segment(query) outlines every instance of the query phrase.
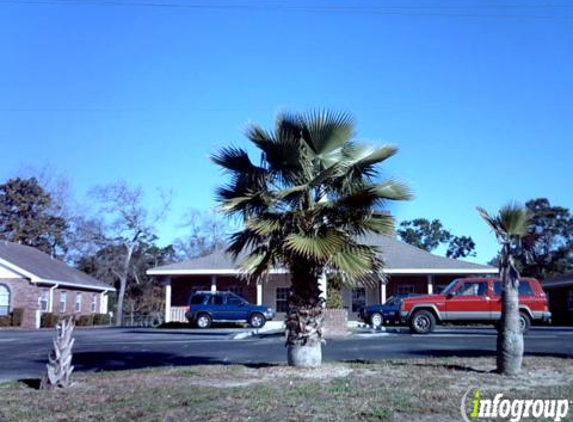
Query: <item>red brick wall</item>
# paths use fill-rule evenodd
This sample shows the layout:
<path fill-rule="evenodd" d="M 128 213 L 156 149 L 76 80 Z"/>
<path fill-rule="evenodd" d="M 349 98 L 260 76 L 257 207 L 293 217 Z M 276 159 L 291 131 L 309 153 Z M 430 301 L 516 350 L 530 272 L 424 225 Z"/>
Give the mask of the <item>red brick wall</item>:
<path fill-rule="evenodd" d="M 38 286 L 25 279 L 1 279 L 0 283 L 8 287 L 10 291 L 11 311 L 15 308 L 20 308 L 24 309 L 23 328 L 35 328 L 36 324 L 36 312 L 39 308 L 38 299 L 43 291 L 49 292 L 50 286 Z M 92 314 L 91 307 L 91 303 L 92 293 L 96 294 L 96 313 L 99 313 L 100 297 L 100 293 L 86 290 L 66 288 L 56 288 L 53 293 L 53 313 L 60 316 L 60 295 L 62 291 L 67 291 L 67 301 L 65 315 L 87 315 Z M 75 293 L 79 291 L 82 295 L 81 311 L 77 313 L 74 311 Z"/>
<path fill-rule="evenodd" d="M 54 291 L 53 298 L 53 313 L 57 315 L 88 315 L 93 313 L 91 308 L 93 291 L 65 288 L 59 288 Z M 81 312 L 75 312 L 75 305 L 76 293 L 81 293 Z M 61 312 L 61 296 L 63 292 L 67 292 L 66 303 L 66 308 L 64 312 Z M 100 307 L 100 300 L 101 298 L 99 293 L 95 291 L 96 299 L 96 309 L 94 313 L 99 313 Z"/>
<path fill-rule="evenodd" d="M 38 308 L 38 299 L 39 291 L 38 287 L 34 285 L 25 279 L 1 279 L 0 284 L 7 286 L 10 291 L 10 308 L 11 312 L 15 307 L 24 309 L 22 328 L 35 328 L 36 317 L 35 312 Z"/>
<path fill-rule="evenodd" d="M 189 296 L 193 290 L 211 290 L 211 276 L 176 276 L 171 278 L 172 292 L 172 306 L 186 306 Z M 256 285 L 253 283 L 248 284 L 244 281 L 235 277 L 229 276 L 217 276 L 217 290 L 222 291 L 228 290 L 232 287 L 239 288 L 243 297 L 252 303 L 256 303 Z"/>

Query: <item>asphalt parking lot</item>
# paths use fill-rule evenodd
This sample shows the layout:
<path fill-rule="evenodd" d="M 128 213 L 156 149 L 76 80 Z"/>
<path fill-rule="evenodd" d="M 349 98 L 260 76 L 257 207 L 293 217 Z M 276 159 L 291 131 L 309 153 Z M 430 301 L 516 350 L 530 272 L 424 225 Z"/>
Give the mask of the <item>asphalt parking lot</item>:
<path fill-rule="evenodd" d="M 286 356 L 282 335 L 255 337 L 237 340 L 231 337 L 244 329 L 181 330 L 96 328 L 98 329 L 76 329 L 73 363 L 77 371 L 121 370 L 147 367 L 207 364 L 228 364 L 235 363 L 252 364 L 285 362 Z M 495 355 L 496 331 L 488 328 L 450 328 L 444 327 L 429 335 L 411 335 L 403 328 L 391 333 L 374 333 L 366 331 L 344 338 L 327 340 L 323 350 L 324 360 L 354 361 L 399 358 L 422 358 L 452 356 L 466 357 L 491 356 Z M 39 377 L 43 371 L 51 345 L 53 330 L 24 331 L 20 330 L 1 330 L 0 338 L 0 381 Z M 573 327 L 535 327 L 525 337 L 525 351 L 526 355 L 573 357 Z"/>

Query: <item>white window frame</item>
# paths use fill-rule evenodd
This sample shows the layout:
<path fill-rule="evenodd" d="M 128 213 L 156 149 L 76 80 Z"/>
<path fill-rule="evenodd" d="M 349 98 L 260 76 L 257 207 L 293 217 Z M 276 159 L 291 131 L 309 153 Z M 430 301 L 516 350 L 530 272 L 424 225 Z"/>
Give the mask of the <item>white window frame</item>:
<path fill-rule="evenodd" d="M 279 302 L 284 303 L 286 306 L 287 311 L 288 309 L 288 301 L 291 289 L 288 287 L 277 287 L 275 291 L 275 305 L 277 312 L 286 312 L 282 310 L 279 311 Z M 279 294 L 279 289 L 281 292 L 280 296 Z"/>
<path fill-rule="evenodd" d="M 4 284 L 0 284 L 0 292 L 4 291 L 5 289 L 5 293 L 1 294 L 0 297 L 5 297 L 5 304 L 0 303 L 0 307 L 6 308 L 6 312 L 5 314 L 0 312 L 0 316 L 5 316 L 10 315 L 11 307 L 11 292 L 10 288 L 6 285 Z"/>
<path fill-rule="evenodd" d="M 92 294 L 91 303 L 91 311 L 92 313 L 96 313 L 97 311 L 97 294 L 95 293 Z"/>
<path fill-rule="evenodd" d="M 60 294 L 60 305 L 59 310 L 60 308 L 60 313 L 65 313 L 67 308 L 67 291 L 61 291 Z"/>
<path fill-rule="evenodd" d="M 74 307 L 74 312 L 76 313 L 80 313 L 81 311 L 82 300 L 82 296 L 81 292 L 76 292 L 75 296 Z"/>
<path fill-rule="evenodd" d="M 49 312 L 49 290 L 47 289 L 42 289 L 40 294 L 39 301 L 40 312 L 46 313 Z"/>

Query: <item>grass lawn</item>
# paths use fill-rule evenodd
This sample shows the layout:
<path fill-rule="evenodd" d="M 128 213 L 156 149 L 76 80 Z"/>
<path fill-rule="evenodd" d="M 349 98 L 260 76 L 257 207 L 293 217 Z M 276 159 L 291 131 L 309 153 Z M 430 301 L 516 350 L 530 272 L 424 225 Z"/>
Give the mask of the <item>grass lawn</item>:
<path fill-rule="evenodd" d="M 75 374 L 73 387 L 67 390 L 38 391 L 21 382 L 0 384 L 0 422 L 126 421 L 161 422 L 202 421 L 434 421 L 440 422 L 461 421 L 460 406 L 462 395 L 469 389 L 480 388 L 483 397 L 499 392 L 510 398 L 573 398 L 573 360 L 553 358 L 525 358 L 523 374 L 516 378 L 503 377 L 490 372 L 494 369 L 494 359 L 450 359 L 387 361 L 373 363 L 327 363 L 317 369 L 301 370 L 280 365 L 250 367 L 241 365 L 177 367 L 91 374 Z M 567 419 L 573 420 L 573 408 Z"/>

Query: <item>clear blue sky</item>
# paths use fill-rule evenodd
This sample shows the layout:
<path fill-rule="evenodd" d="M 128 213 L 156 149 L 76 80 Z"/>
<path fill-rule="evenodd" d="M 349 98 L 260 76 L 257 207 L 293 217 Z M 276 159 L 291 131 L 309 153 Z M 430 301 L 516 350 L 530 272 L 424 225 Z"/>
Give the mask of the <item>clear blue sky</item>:
<path fill-rule="evenodd" d="M 400 177 L 412 184 L 417 199 L 391 208 L 400 220 L 421 217 L 438 218 L 456 234 L 471 235 L 477 243 L 478 262 L 488 261 L 497 251 L 494 239 L 476 213 L 476 204 L 493 211 L 509 200 L 525 201 L 542 195 L 557 204 L 573 208 L 572 178 L 573 68 L 573 5 L 567 1 L 419 1 L 350 2 L 159 0 L 124 1 L 90 0 L 0 0 L 0 180 L 4 180 L 20 166 L 50 166 L 69 176 L 78 198 L 91 186 L 121 179 L 144 187 L 150 197 L 155 187 L 173 188 L 176 194 L 170 219 L 160 229 L 164 244 L 180 233 L 177 225 L 186 208 L 207 209 L 213 205 L 213 190 L 221 181 L 220 173 L 207 159 L 209 153 L 226 144 L 247 145 L 240 131 L 251 120 L 270 126 L 279 109 L 302 111 L 319 107 L 352 112 L 357 119 L 359 140 L 399 145 L 401 152 L 388 163 L 386 174 Z"/>

